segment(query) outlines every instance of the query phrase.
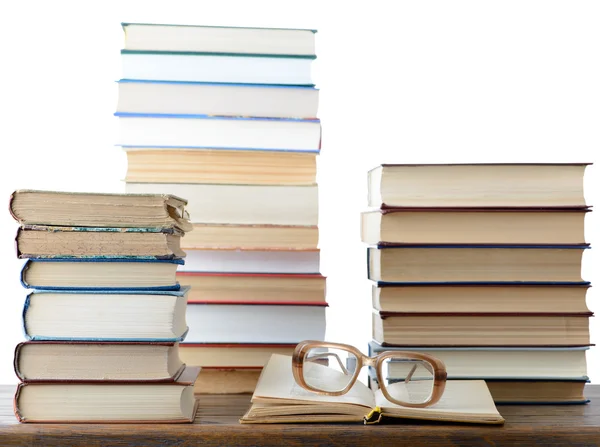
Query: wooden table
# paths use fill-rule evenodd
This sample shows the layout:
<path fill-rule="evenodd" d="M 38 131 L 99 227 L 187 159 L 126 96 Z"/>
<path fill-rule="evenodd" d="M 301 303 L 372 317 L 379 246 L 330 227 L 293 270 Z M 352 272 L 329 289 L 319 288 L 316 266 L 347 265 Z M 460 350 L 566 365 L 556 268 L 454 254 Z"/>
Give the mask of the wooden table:
<path fill-rule="evenodd" d="M 600 385 L 586 387 L 586 396 L 593 400 L 589 405 L 567 406 L 499 406 L 499 410 L 506 420 L 505 426 L 452 425 L 403 423 L 390 425 L 366 426 L 359 424 L 324 424 L 242 425 L 237 422 L 249 405 L 250 395 L 217 396 L 213 395 L 199 396 L 200 407 L 194 424 L 134 425 L 117 425 L 18 424 L 12 412 L 13 386 L 0 386 L 0 446 L 64 447 L 71 446 L 105 447 L 114 446 L 185 447 L 201 445 L 212 446 L 260 446 L 264 445 L 293 446 L 315 445 L 324 446 L 468 446 L 484 446 L 533 445 L 542 447 L 559 446 L 600 446 Z"/>

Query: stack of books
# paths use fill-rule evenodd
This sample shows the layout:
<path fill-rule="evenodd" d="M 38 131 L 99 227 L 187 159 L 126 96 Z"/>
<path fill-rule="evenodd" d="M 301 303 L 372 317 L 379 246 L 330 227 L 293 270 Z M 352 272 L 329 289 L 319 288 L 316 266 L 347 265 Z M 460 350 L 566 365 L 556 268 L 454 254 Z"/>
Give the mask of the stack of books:
<path fill-rule="evenodd" d="M 589 246 L 584 239 L 584 218 L 589 209 L 585 202 L 583 188 L 584 164 L 483 164 L 479 165 L 384 165 L 369 171 L 369 206 L 378 209 L 362 213 L 362 240 L 372 246 L 368 250 L 368 277 L 373 281 L 373 340 L 370 344 L 371 354 L 391 349 L 428 352 L 446 362 L 449 379 L 485 379 L 496 403 L 585 403 L 584 384 L 588 380 L 585 355 L 590 343 L 588 320 L 592 314 L 586 305 L 586 292 L 590 284 L 581 278 L 582 255 Z M 387 381 L 398 380 L 402 365 L 388 364 Z M 375 376 L 371 373 L 370 384 L 377 387 Z"/>
<path fill-rule="evenodd" d="M 190 331 L 181 353 L 187 364 L 202 366 L 196 392 L 217 393 L 252 392 L 261 370 L 272 353 L 291 354 L 296 343 L 305 339 L 323 340 L 325 333 L 325 278 L 319 273 L 318 226 L 318 191 L 316 181 L 316 160 L 320 150 L 321 126 L 317 117 L 318 93 L 311 81 L 311 64 L 315 56 L 315 32 L 311 30 L 124 24 L 126 40 L 122 56 L 124 78 L 119 83 L 120 144 L 128 156 L 127 191 L 138 193 L 167 193 L 187 197 L 195 231 L 181 242 L 188 255 L 186 265 L 177 273 L 181 283 L 192 285 L 187 314 Z"/>
<path fill-rule="evenodd" d="M 191 422 L 195 415 L 194 383 L 199 369 L 186 367 L 179 357 L 178 342 L 184 339 L 187 331 L 185 313 L 188 288 L 180 288 L 176 278 L 176 266 L 183 263 L 180 239 L 191 226 L 185 215 L 186 200 L 166 195 L 134 195 L 73 193 L 21 190 L 11 196 L 10 211 L 20 225 L 16 240 L 18 258 L 27 258 L 21 280 L 26 288 L 33 289 L 26 299 L 23 312 L 23 327 L 27 340 L 16 347 L 14 361 L 15 371 L 20 381 L 15 398 L 15 414 L 21 422 Z"/>

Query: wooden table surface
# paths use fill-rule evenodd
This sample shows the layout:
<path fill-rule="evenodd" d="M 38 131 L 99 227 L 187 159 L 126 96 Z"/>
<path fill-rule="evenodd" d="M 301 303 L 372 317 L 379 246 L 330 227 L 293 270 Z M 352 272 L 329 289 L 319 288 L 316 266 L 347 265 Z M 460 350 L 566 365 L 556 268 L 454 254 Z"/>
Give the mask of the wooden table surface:
<path fill-rule="evenodd" d="M 185 447 L 202 445 L 211 446 L 260 446 L 264 445 L 291 446 L 311 445 L 326 446 L 440 446 L 486 446 L 531 445 L 547 447 L 554 446 L 600 446 L 600 385 L 588 385 L 585 396 L 593 401 L 588 405 L 566 406 L 499 406 L 499 411 L 506 420 L 505 426 L 491 426 L 435 424 L 417 424 L 409 422 L 370 426 L 359 424 L 297 424 L 275 425 L 241 425 L 237 421 L 249 406 L 250 395 L 233 395 L 227 396 L 199 395 L 200 405 L 194 424 L 157 424 L 153 425 L 115 424 L 111 425 L 77 424 L 18 424 L 12 410 L 13 386 L 0 386 L 0 446 L 66 447 L 71 446 L 105 447 L 114 446 Z"/>

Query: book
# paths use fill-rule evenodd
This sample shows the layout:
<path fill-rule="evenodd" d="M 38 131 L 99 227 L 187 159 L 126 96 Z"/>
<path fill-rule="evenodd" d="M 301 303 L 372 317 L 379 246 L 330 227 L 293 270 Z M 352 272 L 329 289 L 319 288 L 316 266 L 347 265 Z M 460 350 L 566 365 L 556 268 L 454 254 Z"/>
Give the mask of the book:
<path fill-rule="evenodd" d="M 320 268 L 320 250 L 314 250 L 223 250 L 191 250 L 187 252 L 185 265 L 180 266 L 180 271 L 191 272 L 251 273 L 303 274 L 319 274 Z"/>
<path fill-rule="evenodd" d="M 190 422 L 194 420 L 197 406 L 193 390 L 193 385 L 199 373 L 199 368 L 186 368 L 176 381 L 150 384 L 138 382 L 130 383 L 116 382 L 64 383 L 47 382 L 41 383 L 19 383 L 14 400 L 14 411 L 19 422 L 54 423 L 129 423 Z"/>
<path fill-rule="evenodd" d="M 167 51 L 233 53 L 288 54 L 315 55 L 315 30 L 303 29 L 235 27 L 183 25 L 130 23 L 122 23 L 125 36 L 125 48 L 132 50 L 150 50 Z"/>
<path fill-rule="evenodd" d="M 17 233 L 16 240 L 17 257 L 22 258 L 96 258 L 101 257 L 112 258 L 137 257 L 153 259 L 172 259 L 185 257 L 185 253 L 180 247 L 180 242 L 184 233 L 176 228 L 158 230 L 151 228 L 110 228 L 88 227 L 64 227 L 32 225 L 20 227 Z"/>
<path fill-rule="evenodd" d="M 180 357 L 177 343 L 139 342 L 102 342 L 31 341 L 19 343 L 15 348 L 14 361 L 14 369 L 17 376 L 22 382 L 55 381 L 59 382 L 72 381 L 120 381 L 153 382 L 176 380 L 182 372 L 185 366 Z"/>
<path fill-rule="evenodd" d="M 398 244 L 402 243 L 455 244 L 579 244 L 585 243 L 584 230 L 584 221 L 588 208 L 559 209 L 474 209 L 446 208 L 428 209 L 424 208 L 414 209 L 388 209 L 364 212 L 361 216 L 361 238 L 363 242 L 374 245 Z"/>
<path fill-rule="evenodd" d="M 384 164 L 368 172 L 368 206 L 378 208 L 401 207 L 480 207 L 484 208 L 521 207 L 527 208 L 536 207 L 586 207 L 583 191 L 583 177 L 587 163 L 567 164 L 535 164 L 450 164 L 406 165 Z"/>
<path fill-rule="evenodd" d="M 326 278 L 319 274 L 278 274 L 199 272 L 178 272 L 177 277 L 180 282 L 191 287 L 188 299 L 188 304 L 209 304 L 213 303 L 234 304 L 276 304 L 280 303 L 295 304 L 320 304 L 325 303 L 325 290 Z"/>
<path fill-rule="evenodd" d="M 588 317 L 592 316 L 591 312 L 578 314 L 478 314 L 474 313 L 466 314 L 453 313 L 449 314 L 386 314 L 374 311 L 372 320 L 373 328 L 373 339 L 381 344 L 396 345 L 454 346 L 460 345 L 495 346 L 580 346 L 590 344 Z"/>
<path fill-rule="evenodd" d="M 187 201 L 176 196 L 167 194 L 118 194 L 61 192 L 33 190 L 17 190 L 10 196 L 9 210 L 14 219 L 21 225 L 48 225 L 53 226 L 139 228 L 143 227 L 166 228 L 178 228 L 184 231 L 192 230 L 185 209 Z"/>
<path fill-rule="evenodd" d="M 488 313 L 500 312 L 533 313 L 545 312 L 550 313 L 584 313 L 589 312 L 586 302 L 586 295 L 589 285 L 585 284 L 553 285 L 474 285 L 436 284 L 420 283 L 422 284 L 372 286 L 372 303 L 374 309 L 386 312 L 408 313 L 413 312 L 440 312 L 444 313 L 461 312 Z"/>
<path fill-rule="evenodd" d="M 126 182 L 175 183 L 247 184 L 268 185 L 313 185 L 316 180 L 316 153 L 273 151 L 243 150 L 179 149 L 137 148 L 125 148 L 128 161 Z"/>
<path fill-rule="evenodd" d="M 115 113 L 119 118 L 120 135 L 119 146 L 149 148 L 191 148 L 276 151 L 318 152 L 320 148 L 321 128 L 319 120 L 274 119 L 264 118 L 230 117 L 163 115 L 133 114 Z"/>
<path fill-rule="evenodd" d="M 515 347 L 490 347 L 456 346 L 445 347 L 433 346 L 383 346 L 372 340 L 369 344 L 369 355 L 372 356 L 385 351 L 398 351 L 421 352 L 431 355 L 443 361 L 450 379 L 516 379 L 520 380 L 533 379 L 555 381 L 566 380 L 583 381 L 588 380 L 587 374 L 586 359 L 587 346 L 571 347 L 539 347 L 535 346 Z M 387 365 L 387 372 L 384 368 L 384 373 L 391 377 L 399 377 L 402 371 L 400 363 L 391 361 Z"/>
<path fill-rule="evenodd" d="M 294 349 L 297 344 L 272 344 L 224 343 L 193 343 L 185 342 L 180 344 L 180 357 L 185 364 L 199 366 L 206 368 L 237 369 L 251 368 L 256 369 L 261 369 L 268 361 L 272 354 L 292 355 Z"/>
<path fill-rule="evenodd" d="M 275 303 L 267 305 L 261 304 L 196 304 L 192 303 L 187 306 L 186 318 L 189 325 L 189 331 L 186 337 L 188 343 L 281 343 L 286 344 L 297 343 L 306 339 L 321 340 L 325 337 L 325 319 L 326 303 L 312 304 L 297 304 Z"/>
<path fill-rule="evenodd" d="M 501 424 L 505 421 L 498 412 L 484 381 L 447 381 L 445 390 L 439 402 L 431 406 L 422 408 L 411 408 L 399 406 L 388 401 L 380 391 L 372 391 L 358 380 L 347 394 L 339 396 L 321 395 L 305 390 L 295 383 L 292 373 L 292 361 L 290 356 L 273 355 L 261 375 L 252 398 L 252 405 L 240 420 L 241 423 L 338 422 L 361 422 L 369 412 L 376 411 L 386 418 L 400 418 L 470 423 Z"/>
<path fill-rule="evenodd" d="M 585 283 L 581 277 L 581 265 L 583 252 L 590 245 L 583 245 L 529 246 L 497 245 L 406 245 L 390 247 L 368 248 L 367 257 L 369 279 L 385 283 L 421 282 L 460 283 L 510 282 L 529 283 Z"/>
<path fill-rule="evenodd" d="M 95 258 L 66 258 L 28 259 L 21 272 L 21 282 L 24 287 L 45 290 L 66 290 L 70 289 L 81 290 L 111 289 L 126 290 L 178 290 L 180 286 L 176 280 L 177 265 L 183 265 L 184 261 L 180 259 L 163 260 L 159 259 L 135 258 L 113 258 L 97 257 Z"/>
<path fill-rule="evenodd" d="M 208 249 L 270 250 L 316 250 L 318 246 L 319 231 L 317 226 L 269 225 L 212 224 L 206 224 L 196 223 L 192 232 L 188 233 L 182 243 L 182 247 L 187 250 L 195 249 L 199 250 Z"/>
<path fill-rule="evenodd" d="M 186 307 L 188 288 L 183 287 L 180 291 L 153 291 L 135 292 L 100 290 L 94 291 L 67 291 L 60 293 L 37 290 L 27 296 L 23 311 L 23 325 L 25 336 L 32 340 L 99 341 L 157 341 L 170 342 L 181 341 L 187 332 L 186 315 Z"/>
<path fill-rule="evenodd" d="M 129 193 L 145 193 L 166 191 L 192 198 L 187 208 L 191 216 L 191 221 L 197 223 L 295 225 L 303 225 L 316 226 L 318 222 L 318 185 L 293 186 L 235 185 L 134 183 L 127 182 L 125 190 Z"/>
<path fill-rule="evenodd" d="M 297 86 L 215 83 L 157 81 L 122 79 L 118 83 L 118 99 L 117 112 L 132 113 L 229 116 L 290 118 L 311 119 L 317 117 L 319 90 L 313 87 Z"/>
<path fill-rule="evenodd" d="M 131 50 L 126 49 L 121 51 L 122 78 L 161 81 L 212 82 L 313 86 L 311 74 L 312 63 L 316 56 L 309 55 L 276 55 L 228 53 L 184 52 Z"/>
<path fill-rule="evenodd" d="M 205 394 L 209 395 L 218 394 L 249 394 L 253 393 L 263 368 L 230 369 L 212 368 L 202 368 L 199 376 L 195 383 L 194 390 L 195 394 Z"/>

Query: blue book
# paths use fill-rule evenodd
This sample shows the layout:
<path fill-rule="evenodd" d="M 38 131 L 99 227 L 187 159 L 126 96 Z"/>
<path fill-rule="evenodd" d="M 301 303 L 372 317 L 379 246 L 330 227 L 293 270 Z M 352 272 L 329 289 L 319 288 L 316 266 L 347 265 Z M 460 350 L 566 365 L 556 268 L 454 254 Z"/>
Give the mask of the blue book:
<path fill-rule="evenodd" d="M 164 260 L 140 258 L 101 258 L 80 258 L 76 259 L 68 258 L 30 259 L 26 262 L 21 272 L 21 282 L 24 287 L 45 290 L 63 291 L 67 290 L 80 291 L 100 291 L 113 290 L 124 291 L 179 290 L 180 287 L 176 279 L 177 266 L 185 264 L 182 259 Z"/>
<path fill-rule="evenodd" d="M 185 316 L 189 286 L 176 291 L 143 291 L 85 290 L 45 291 L 37 290 L 27 296 L 23 310 L 23 326 L 25 335 L 28 340 L 77 341 L 114 341 L 174 342 L 184 340 L 188 330 Z"/>

